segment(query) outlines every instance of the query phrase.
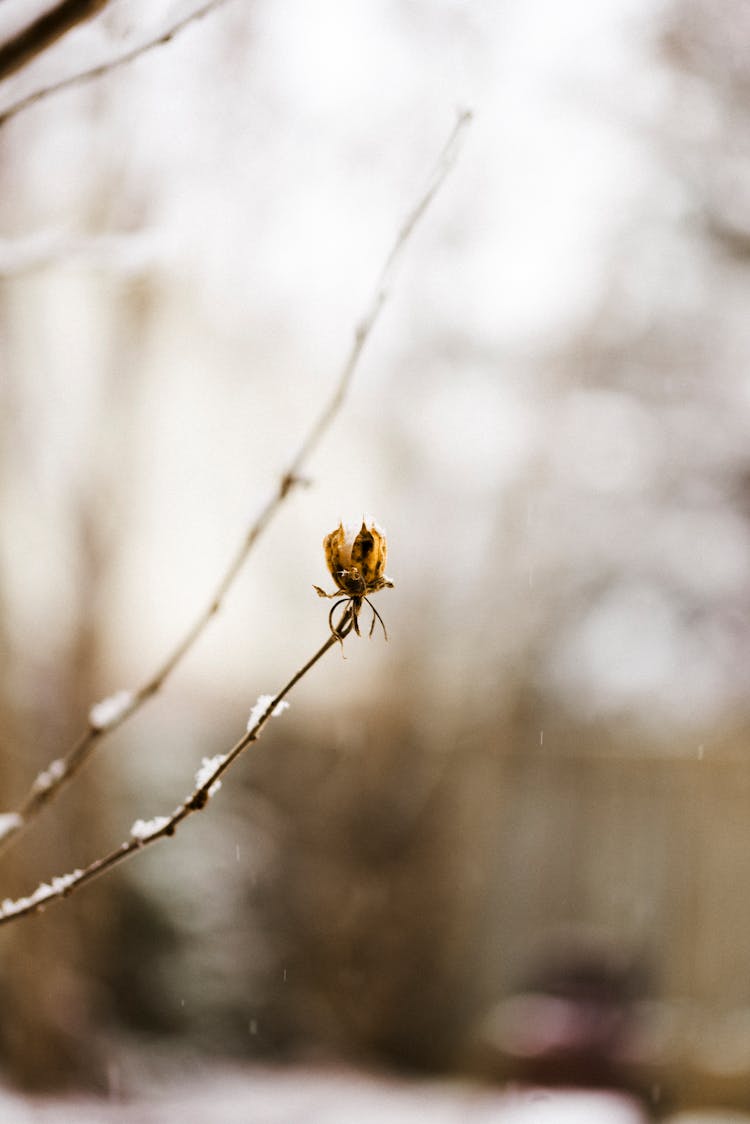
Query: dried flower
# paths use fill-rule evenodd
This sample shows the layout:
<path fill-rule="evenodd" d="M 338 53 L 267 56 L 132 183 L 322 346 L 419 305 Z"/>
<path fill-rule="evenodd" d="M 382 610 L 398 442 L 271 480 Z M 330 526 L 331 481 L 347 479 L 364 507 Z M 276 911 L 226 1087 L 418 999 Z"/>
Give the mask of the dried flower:
<path fill-rule="evenodd" d="M 332 595 L 314 586 L 319 596 L 336 600 L 329 615 L 330 630 L 340 639 L 344 639 L 332 624 L 333 613 L 340 604 L 347 602 L 353 628 L 360 635 L 358 618 L 363 602 L 367 602 L 373 613 L 370 636 L 374 629 L 376 619 L 380 622 L 387 640 L 387 632 L 381 617 L 367 596 L 384 588 L 393 588 L 393 583 L 385 574 L 387 544 L 385 531 L 372 521 L 369 525 L 363 520 L 359 530 L 339 524 L 338 528 L 325 537 L 323 545 L 329 570 L 338 588 Z"/>

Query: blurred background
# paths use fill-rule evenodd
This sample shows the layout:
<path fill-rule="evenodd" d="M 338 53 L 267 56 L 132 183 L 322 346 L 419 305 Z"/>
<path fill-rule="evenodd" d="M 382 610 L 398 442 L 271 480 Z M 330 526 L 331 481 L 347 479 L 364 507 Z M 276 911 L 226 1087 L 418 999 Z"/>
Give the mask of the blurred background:
<path fill-rule="evenodd" d="M 235 742 L 258 695 L 276 691 L 326 637 L 326 610 L 311 585 L 329 585 L 320 541 L 340 520 L 372 516 L 388 529 L 391 590 L 376 597 L 391 638 L 349 639 L 296 688 L 289 708 L 230 775 L 205 816 L 61 906 L 0 931 L 0 1063 L 7 1079 L 27 1087 L 113 1087 L 125 1048 L 247 1059 L 324 1058 L 516 1079 L 539 1061 L 533 1079 L 571 1081 L 599 1072 L 660 1102 L 750 1105 L 750 614 L 750 119 L 750 10 L 744 0 L 574 0 L 362 0 L 353 4 L 227 0 L 168 42 L 98 80 L 38 102 L 0 129 L 0 806 L 16 808 L 38 771 L 70 746 L 95 699 L 143 683 L 189 626 L 330 393 L 399 225 L 419 194 L 461 106 L 476 112 L 461 158 L 414 237 L 339 418 L 247 564 L 223 610 L 157 698 L 102 746 L 95 760 L 2 862 L 2 897 L 20 894 L 118 844 L 135 818 L 168 812 L 189 791 L 197 764 Z M 196 7 L 180 0 L 115 0 L 0 87 L 0 107 L 160 35 Z M 553 999 L 587 1011 L 593 1025 L 576 1042 L 537 1043 Z M 50 4 L 3 0 L 2 40 Z"/>

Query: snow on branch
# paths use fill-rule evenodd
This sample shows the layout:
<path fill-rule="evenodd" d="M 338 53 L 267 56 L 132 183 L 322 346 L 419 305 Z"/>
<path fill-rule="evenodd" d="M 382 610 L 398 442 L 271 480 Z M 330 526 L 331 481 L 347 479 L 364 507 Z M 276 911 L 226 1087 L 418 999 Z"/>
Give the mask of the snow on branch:
<path fill-rule="evenodd" d="M 32 786 L 32 790 L 37 793 L 44 793 L 55 787 L 60 785 L 66 775 L 66 762 L 62 759 L 55 759 L 48 765 L 46 769 L 39 773 L 35 779 Z"/>
<path fill-rule="evenodd" d="M 247 730 L 249 731 L 255 727 L 260 719 L 266 714 L 270 707 L 270 716 L 274 717 L 279 715 L 291 705 L 287 701 L 283 701 L 271 707 L 274 702 L 274 696 L 268 695 L 260 695 L 250 712 L 247 724 Z"/>
<path fill-rule="evenodd" d="M 337 643 L 349 634 L 353 625 L 353 609 L 348 605 L 344 610 L 335 635 L 330 635 L 310 660 L 301 667 L 275 696 L 260 696 L 251 713 L 256 715 L 255 720 L 235 745 L 225 753 L 204 759 L 195 777 L 195 787 L 169 816 L 157 816 L 149 820 L 138 819 L 131 825 L 129 838 L 112 851 L 83 868 L 54 878 L 48 883 L 42 883 L 30 895 L 15 899 L 6 899 L 0 903 L 0 925 L 43 910 L 51 902 L 64 898 L 80 887 L 159 839 L 173 836 L 181 822 L 194 813 L 203 810 L 220 786 L 220 777 L 259 736 L 267 722 L 285 709 L 285 697 L 308 671 Z"/>
<path fill-rule="evenodd" d="M 134 706 L 136 701 L 133 692 L 128 690 L 120 690 L 114 694 L 93 705 L 89 712 L 89 724 L 92 729 L 101 732 L 115 727 L 124 721 Z"/>
<path fill-rule="evenodd" d="M 40 776 L 48 776 L 51 782 L 40 787 L 38 778 L 17 812 L 22 824 L 0 836 L 0 850 L 20 835 L 22 827 L 31 822 L 88 760 L 102 739 L 136 713 L 158 691 L 198 640 L 211 620 L 222 608 L 224 601 L 256 543 L 292 491 L 304 481 L 303 470 L 343 405 L 365 346 L 387 299 L 394 271 L 414 230 L 456 161 L 465 132 L 471 120 L 471 113 L 463 110 L 458 116 L 426 186 L 405 218 L 383 264 L 370 300 L 355 330 L 348 354 L 335 382 L 333 391 L 302 441 L 295 456 L 281 476 L 277 486 L 246 531 L 237 551 L 219 580 L 207 605 L 199 614 L 185 635 L 152 676 L 133 692 L 120 692 L 90 709 L 88 726 L 64 758 L 59 759 Z M 216 5 L 216 0 L 200 9 L 170 33 L 174 34 L 188 22 L 205 14 Z M 58 775 L 49 776 L 53 766 Z"/>
<path fill-rule="evenodd" d="M 139 818 L 131 825 L 130 834 L 131 838 L 141 841 L 147 840 L 150 836 L 156 836 L 169 824 L 170 816 L 157 816 L 147 821 Z"/>
<path fill-rule="evenodd" d="M 0 922 L 12 917 L 41 910 L 49 899 L 60 898 L 66 896 L 76 884 L 83 874 L 81 869 L 63 875 L 53 877 L 50 883 L 42 883 L 28 896 L 17 899 L 4 899 L 0 905 Z"/>
<path fill-rule="evenodd" d="M 23 827 L 23 818 L 17 813 L 0 813 L 0 840 L 17 832 Z"/>

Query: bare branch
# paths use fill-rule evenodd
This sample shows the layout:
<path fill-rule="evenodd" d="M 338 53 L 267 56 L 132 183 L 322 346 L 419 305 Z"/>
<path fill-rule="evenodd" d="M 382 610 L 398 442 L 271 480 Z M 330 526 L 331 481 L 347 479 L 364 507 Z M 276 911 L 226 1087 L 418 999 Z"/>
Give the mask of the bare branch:
<path fill-rule="evenodd" d="M 0 46 L 0 82 L 21 69 L 75 27 L 99 14 L 108 4 L 110 0 L 61 0 L 56 6 L 34 20 L 22 30 Z"/>
<path fill-rule="evenodd" d="M 405 248 L 413 232 L 457 160 L 465 132 L 472 119 L 472 111 L 462 110 L 458 114 L 455 124 L 440 154 L 426 188 L 403 222 L 396 239 L 383 265 L 370 303 L 356 330 L 352 349 L 342 372 L 336 392 L 329 403 L 312 428 L 290 468 L 289 475 L 296 476 L 304 463 L 317 445 L 338 411 L 346 394 L 362 350 L 389 295 L 389 288 Z"/>
<path fill-rule="evenodd" d="M 173 836 L 181 823 L 191 815 L 205 808 L 220 778 L 252 742 L 256 741 L 266 724 L 292 689 L 326 652 L 348 635 L 353 626 L 353 609 L 349 606 L 344 611 L 336 630 L 275 696 L 267 704 L 262 712 L 249 726 L 247 731 L 228 752 L 213 758 L 210 769 L 198 771 L 196 788 L 174 809 L 170 816 L 158 817 L 149 822 L 137 821 L 131 830 L 131 837 L 111 852 L 93 861 L 84 868 L 52 879 L 50 883 L 43 883 L 29 896 L 13 900 L 4 900 L 0 906 L 0 925 L 43 910 L 50 904 L 65 897 L 159 839 Z"/>
<path fill-rule="evenodd" d="M 373 295 L 355 332 L 349 353 L 339 375 L 332 395 L 301 444 L 299 450 L 282 476 L 277 487 L 247 531 L 241 545 L 218 583 L 208 604 L 175 648 L 158 669 L 139 689 L 127 695 L 105 720 L 96 719 L 96 707 L 90 712 L 88 729 L 84 731 L 65 757 L 52 762 L 37 778 L 17 812 L 7 814 L 5 831 L 0 831 L 0 851 L 9 845 L 73 777 L 89 758 L 100 740 L 120 726 L 158 691 L 199 638 L 212 618 L 217 614 L 255 544 L 292 490 L 301 483 L 301 472 L 342 406 L 363 350 L 388 296 L 388 288 L 399 260 L 410 237 L 456 160 L 460 142 L 472 115 L 465 111 L 460 114 L 442 151 L 426 188 L 403 222 L 381 270 Z"/>
<path fill-rule="evenodd" d="M 182 31 L 193 23 L 202 19 L 226 1 L 224 0 L 210 0 L 152 39 L 115 58 L 39 89 L 13 103 L 0 113 L 0 127 L 23 111 L 61 91 L 93 81 L 127 65 L 143 55 L 170 42 Z"/>

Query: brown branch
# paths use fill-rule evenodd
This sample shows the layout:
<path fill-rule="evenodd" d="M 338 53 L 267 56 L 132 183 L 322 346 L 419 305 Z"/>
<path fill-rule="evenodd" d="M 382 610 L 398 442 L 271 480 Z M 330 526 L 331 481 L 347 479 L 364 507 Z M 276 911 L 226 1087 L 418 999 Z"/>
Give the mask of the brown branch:
<path fill-rule="evenodd" d="M 56 6 L 38 17 L 23 29 L 0 46 L 0 82 L 21 69 L 75 27 L 99 14 L 108 4 L 110 0 L 61 0 Z"/>
<path fill-rule="evenodd" d="M 121 725 L 156 693 L 196 642 L 212 618 L 218 612 L 256 542 L 293 489 L 301 483 L 301 472 L 333 421 L 343 404 L 362 352 L 388 296 L 388 285 L 409 238 L 455 162 L 465 130 L 471 118 L 471 113 L 462 112 L 458 117 L 425 189 L 403 223 L 382 267 L 373 295 L 355 332 L 349 353 L 337 380 L 333 394 L 312 426 L 276 488 L 248 530 L 239 548 L 219 582 L 208 604 L 176 647 L 154 674 L 137 691 L 122 692 L 91 710 L 88 726 L 65 757 L 55 760 L 38 776 L 17 812 L 7 814 L 0 824 L 0 851 L 7 847 L 60 791 L 86 762 L 102 739 Z M 102 708 L 109 713 L 97 714 Z"/>
<path fill-rule="evenodd" d="M 7 899 L 0 904 L 0 925 L 43 910 L 50 904 L 67 896 L 157 840 L 173 836 L 181 823 L 190 816 L 206 807 L 218 781 L 252 742 L 256 741 L 265 726 L 290 691 L 327 652 L 350 633 L 353 623 L 353 610 L 349 605 L 344 611 L 336 629 L 317 651 L 267 704 L 258 718 L 250 722 L 247 732 L 224 754 L 218 756 L 210 762 L 210 769 L 201 769 L 196 778 L 196 786 L 169 816 L 157 817 L 150 822 L 136 821 L 131 830 L 131 837 L 109 853 L 93 861 L 84 868 L 52 879 L 50 883 L 43 883 L 29 896 L 13 900 Z"/>
<path fill-rule="evenodd" d="M 115 58 L 39 89 L 13 103 L 0 113 L 0 127 L 23 111 L 57 93 L 93 81 L 127 65 L 143 55 L 170 42 L 181 32 L 193 23 L 205 17 L 226 1 L 224 0 L 210 0 L 152 39 Z"/>

